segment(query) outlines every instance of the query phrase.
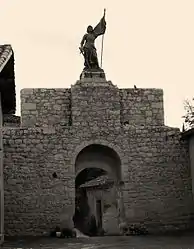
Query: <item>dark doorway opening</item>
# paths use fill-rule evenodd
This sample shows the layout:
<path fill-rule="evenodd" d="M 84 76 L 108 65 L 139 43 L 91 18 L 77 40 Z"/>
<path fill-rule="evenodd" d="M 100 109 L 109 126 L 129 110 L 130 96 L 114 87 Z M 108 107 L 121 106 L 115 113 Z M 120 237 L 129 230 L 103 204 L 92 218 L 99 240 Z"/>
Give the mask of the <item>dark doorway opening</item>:
<path fill-rule="evenodd" d="M 96 202 L 96 206 L 97 218 L 97 226 L 100 231 L 102 228 L 102 204 L 101 200 L 97 200 Z"/>

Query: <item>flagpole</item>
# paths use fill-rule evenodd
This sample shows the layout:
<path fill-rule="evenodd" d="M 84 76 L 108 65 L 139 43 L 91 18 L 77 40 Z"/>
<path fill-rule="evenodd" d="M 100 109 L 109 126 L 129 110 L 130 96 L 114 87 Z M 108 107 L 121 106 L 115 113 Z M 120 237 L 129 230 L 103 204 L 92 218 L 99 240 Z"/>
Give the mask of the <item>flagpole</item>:
<path fill-rule="evenodd" d="M 101 52 L 101 67 L 102 69 L 102 64 L 103 50 L 104 39 L 104 35 L 103 33 L 102 39 Z M 104 15 L 105 17 L 106 10 L 105 8 L 104 11 Z"/>
<path fill-rule="evenodd" d="M 104 35 L 103 33 L 102 39 L 101 52 L 101 69 L 102 67 L 102 63 L 103 49 L 103 45 L 104 39 Z"/>

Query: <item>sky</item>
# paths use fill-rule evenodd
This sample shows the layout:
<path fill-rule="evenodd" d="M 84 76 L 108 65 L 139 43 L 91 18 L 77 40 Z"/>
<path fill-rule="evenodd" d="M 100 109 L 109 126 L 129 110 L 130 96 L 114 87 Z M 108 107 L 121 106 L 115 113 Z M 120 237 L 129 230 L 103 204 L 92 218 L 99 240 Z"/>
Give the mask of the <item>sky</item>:
<path fill-rule="evenodd" d="M 0 44 L 12 44 L 15 56 L 16 93 L 17 97 L 17 114 L 20 115 L 20 90 L 24 88 L 68 88 L 78 80 L 83 67 L 83 57 L 79 53 L 79 45 L 88 25 L 96 26 L 103 14 L 103 9 L 106 8 L 107 29 L 104 38 L 103 68 L 106 74 L 107 79 L 120 88 L 131 88 L 135 85 L 140 88 L 162 88 L 164 92 L 165 125 L 181 128 L 184 114 L 184 99 L 193 98 L 194 86 L 194 17 L 193 13 L 194 7 L 194 0 L 101 0 L 95 1 L 81 0 L 0 0 Z M 100 36 L 96 42 L 98 53 L 100 55 L 102 41 Z"/>

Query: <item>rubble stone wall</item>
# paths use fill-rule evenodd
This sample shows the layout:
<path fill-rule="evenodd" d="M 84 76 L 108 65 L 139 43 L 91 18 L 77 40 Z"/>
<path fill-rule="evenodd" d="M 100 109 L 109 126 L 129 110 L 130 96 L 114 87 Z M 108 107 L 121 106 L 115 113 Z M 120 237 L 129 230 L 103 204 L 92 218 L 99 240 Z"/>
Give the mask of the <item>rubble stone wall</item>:
<path fill-rule="evenodd" d="M 122 124 L 126 124 L 133 127 L 138 126 L 144 125 L 145 126 L 159 126 L 164 125 L 164 116 L 163 97 L 163 93 L 162 89 L 120 89 L 121 109 L 121 122 Z"/>
<path fill-rule="evenodd" d="M 40 235 L 45 231 L 49 231 L 62 223 L 69 225 L 73 225 L 66 222 L 69 222 L 68 217 L 72 217 L 74 210 L 74 170 L 69 163 L 70 159 L 68 153 L 67 144 L 64 139 L 59 139 L 59 135 L 53 130 L 45 128 L 32 128 L 8 129 L 4 128 L 4 166 L 5 212 L 5 235 Z M 57 174 L 57 178 L 52 177 L 54 172 Z"/>
<path fill-rule="evenodd" d="M 24 127 L 47 127 L 59 125 L 64 126 L 68 126 L 70 121 L 70 114 L 71 106 L 70 108 L 71 100 L 70 102 L 71 94 L 70 89 L 62 89 L 58 88 L 52 89 L 32 89 L 23 89 L 21 92 L 21 125 Z"/>
<path fill-rule="evenodd" d="M 102 124 L 110 126 L 118 126 L 126 124 L 133 127 L 142 125 L 147 126 L 151 126 L 164 125 L 163 91 L 160 89 L 119 89 L 110 82 L 85 82 L 77 81 L 77 83 L 70 88 L 72 89 L 23 89 L 21 92 L 21 108 L 22 126 L 27 127 L 43 127 L 59 125 L 66 126 L 70 125 L 79 126 L 82 122 L 86 127 L 88 122 L 92 123 L 95 126 Z"/>
<path fill-rule="evenodd" d="M 134 131 L 130 129 L 125 131 L 125 135 L 126 139 L 123 143 L 125 148 L 125 154 L 127 162 L 127 166 L 124 170 L 124 181 L 125 183 L 123 188 L 124 202 L 126 212 L 126 216 L 129 223 L 140 223 L 143 221 L 152 231 L 156 231 L 158 226 L 162 231 L 175 229 L 188 228 L 191 224 L 191 220 L 193 216 L 193 209 L 194 205 L 192 195 L 191 173 L 189 161 L 188 142 L 181 140 L 181 135 L 179 129 L 167 127 L 151 127 L 147 129 L 135 129 Z"/>
<path fill-rule="evenodd" d="M 24 89 L 21 96 L 22 100 L 22 128 L 4 128 L 4 163 L 5 185 L 5 230 L 8 235 L 38 235 L 61 222 L 70 222 L 74 211 L 75 191 L 75 169 L 76 159 L 80 151 L 92 144 L 97 144 L 109 147 L 117 154 L 121 162 L 121 178 L 124 183 L 122 187 L 125 212 L 128 224 L 144 222 L 146 226 L 155 231 L 189 227 L 194 210 L 191 185 L 191 175 L 189 161 L 188 143 L 182 140 L 179 129 L 163 126 L 163 108 L 162 91 L 154 89 L 140 89 L 120 90 L 109 82 L 78 82 L 70 89 Z M 55 171 L 58 178 L 52 177 Z"/>
<path fill-rule="evenodd" d="M 78 82 L 71 88 L 72 104 L 72 122 L 73 126 L 78 127 L 76 126 L 86 127 L 90 124 L 97 128 L 100 126 L 116 127 L 114 126 L 120 127 L 120 98 L 119 91 L 117 87 L 113 86 L 111 82 L 100 83 L 92 82 L 88 83 Z"/>

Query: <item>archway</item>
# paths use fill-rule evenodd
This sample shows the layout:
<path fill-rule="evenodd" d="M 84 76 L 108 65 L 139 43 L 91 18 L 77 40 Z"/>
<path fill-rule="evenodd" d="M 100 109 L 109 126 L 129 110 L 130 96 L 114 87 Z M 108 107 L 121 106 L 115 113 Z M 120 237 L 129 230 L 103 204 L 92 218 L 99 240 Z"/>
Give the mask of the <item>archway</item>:
<path fill-rule="evenodd" d="M 112 149 L 107 146 L 102 145 L 98 144 L 91 144 L 86 147 L 80 151 L 76 158 L 75 163 L 75 167 L 76 177 L 83 169 L 88 168 L 98 168 L 103 169 L 103 170 L 108 172 L 115 180 L 121 180 L 121 161 L 117 153 Z"/>
<path fill-rule="evenodd" d="M 121 181 L 121 162 L 119 157 L 117 153 L 112 149 L 107 146 L 102 145 L 98 144 L 93 144 L 86 147 L 80 151 L 76 158 L 75 165 L 76 178 L 75 183 L 76 194 L 75 205 L 74 225 L 81 231 L 87 234 L 92 235 L 89 231 L 93 230 L 94 234 L 94 228 L 89 227 L 90 222 L 86 221 L 87 219 L 91 219 L 95 217 L 96 226 L 98 231 L 102 229 L 102 224 L 104 205 L 104 199 L 106 199 L 107 192 L 110 191 L 112 196 L 111 202 L 116 206 L 116 195 L 110 187 L 109 185 L 110 183 L 111 187 Z M 98 180 L 105 178 L 103 186 L 97 186 L 97 183 L 94 182 Z M 81 187 L 86 185 L 93 182 L 93 186 Z"/>

